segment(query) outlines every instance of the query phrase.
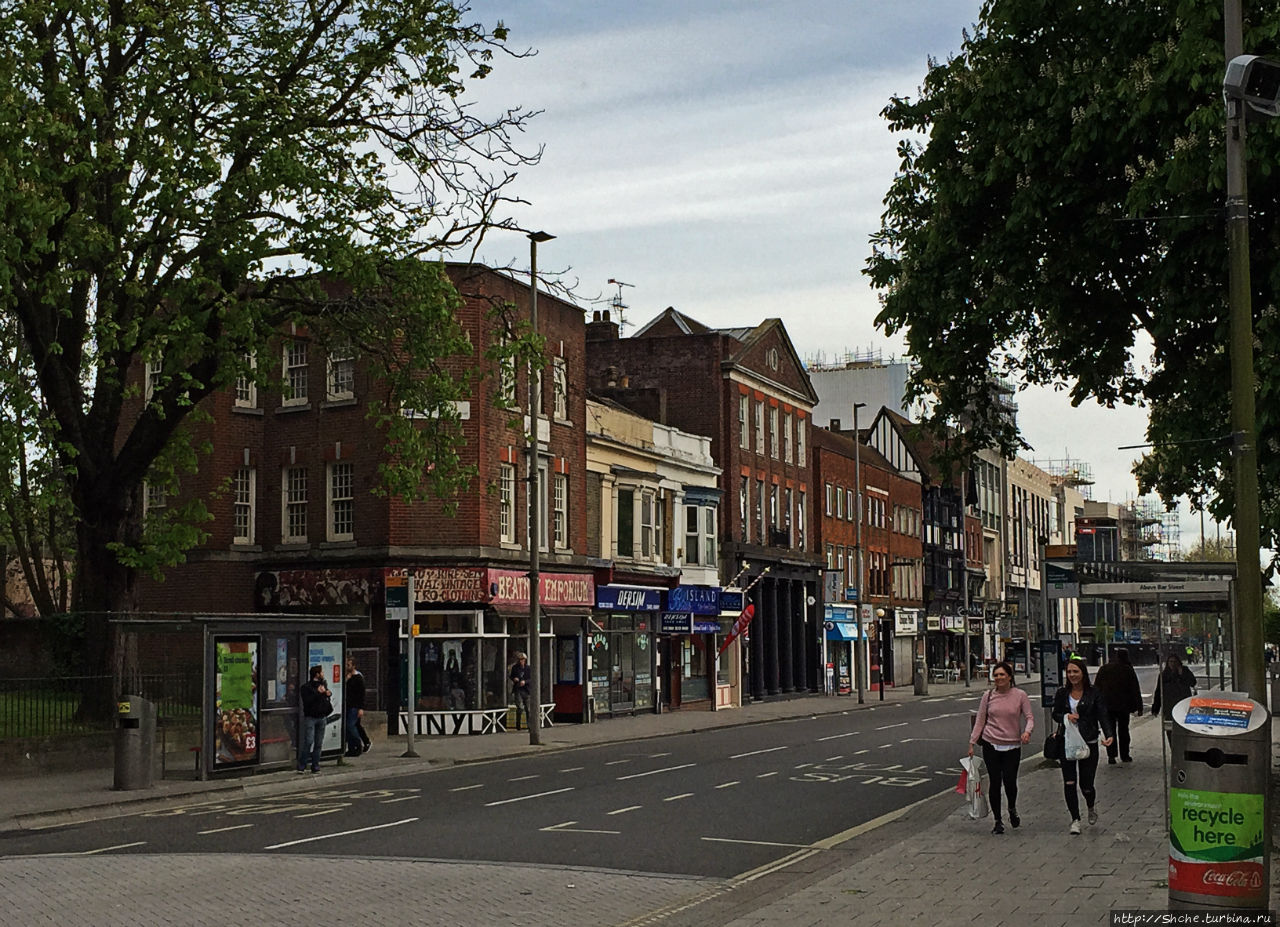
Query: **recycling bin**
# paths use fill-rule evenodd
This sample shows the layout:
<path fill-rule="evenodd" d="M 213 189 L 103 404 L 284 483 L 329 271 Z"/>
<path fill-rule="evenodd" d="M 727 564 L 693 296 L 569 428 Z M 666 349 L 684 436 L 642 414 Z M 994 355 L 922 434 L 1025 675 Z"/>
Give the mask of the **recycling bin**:
<path fill-rule="evenodd" d="M 153 784 L 153 767 L 156 727 L 156 709 L 154 703 L 137 696 L 123 696 L 118 700 L 115 744 L 114 786 L 115 790 L 133 790 L 151 788 Z"/>
<path fill-rule="evenodd" d="M 1171 761 L 1169 784 L 1169 867 L 1168 892 L 1171 909 L 1259 909 L 1267 906 L 1270 882 L 1268 840 L 1268 781 L 1270 761 L 1270 716 L 1265 706 L 1240 693 L 1222 692 L 1185 698 L 1173 707 L 1170 734 Z"/>

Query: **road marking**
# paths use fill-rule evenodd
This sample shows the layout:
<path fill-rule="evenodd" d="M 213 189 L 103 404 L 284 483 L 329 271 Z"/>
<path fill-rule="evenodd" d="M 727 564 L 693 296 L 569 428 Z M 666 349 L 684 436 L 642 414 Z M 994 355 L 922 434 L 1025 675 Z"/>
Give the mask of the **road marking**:
<path fill-rule="evenodd" d="M 851 731 L 849 732 L 823 737 L 818 739 L 818 742 L 820 742 L 842 738 L 855 735 L 861 733 L 860 731 Z"/>
<path fill-rule="evenodd" d="M 562 773 L 565 773 L 584 770 L 586 767 L 575 767 L 565 768 L 558 771 Z"/>
<path fill-rule="evenodd" d="M 466 786 L 454 788 L 449 790 L 451 792 L 461 792 L 485 787 L 481 784 L 474 784 Z"/>
<path fill-rule="evenodd" d="M 735 780 L 727 782 L 715 786 L 716 789 L 722 789 L 734 786 L 740 784 L 740 780 Z"/>
<path fill-rule="evenodd" d="M 198 831 L 197 835 L 207 835 L 220 833 L 242 829 L 251 828 L 256 825 L 250 824 L 242 824 L 206 830 Z"/>
<path fill-rule="evenodd" d="M 888 749 L 896 745 L 892 743 L 885 743 L 887 744 L 880 745 L 877 749 Z"/>
<path fill-rule="evenodd" d="M 803 769 L 815 765 L 812 763 L 803 763 L 795 766 L 794 769 Z"/>
<path fill-rule="evenodd" d="M 533 779 L 539 778 L 539 774 L 525 776 L 512 778 L 506 781 L 512 782 L 516 782 L 525 781 Z"/>
<path fill-rule="evenodd" d="M 297 819 L 307 818 L 325 815 L 334 813 L 338 813 L 345 810 L 345 807 L 341 807 L 337 808 L 332 808 L 304 814 L 300 814 L 293 816 Z"/>
<path fill-rule="evenodd" d="M 420 796 L 413 795 L 415 796 L 406 796 L 398 798 L 382 800 L 380 803 L 395 803 L 405 801 L 418 799 Z"/>
<path fill-rule="evenodd" d="M 629 774 L 631 775 L 617 777 L 617 781 L 621 781 L 674 771 L 695 766 L 696 764 L 690 763 L 676 766 L 653 770 L 636 774 Z"/>
<path fill-rule="evenodd" d="M 555 790 L 507 799 L 490 802 L 485 804 L 485 807 L 491 807 L 529 800 L 570 791 L 574 790 L 572 786 Z"/>
<path fill-rule="evenodd" d="M 609 830 L 583 829 L 573 828 L 572 825 L 578 823 L 575 821 L 568 821 L 560 824 L 542 828 L 540 830 L 546 832 L 567 832 L 612 835 L 619 835 L 621 832 Z"/>
<path fill-rule="evenodd" d="M 779 860 L 743 874 L 733 879 L 734 883 L 743 883 L 753 881 L 764 876 L 788 867 L 792 865 L 817 854 L 819 850 L 810 848 L 798 850 Z"/>
<path fill-rule="evenodd" d="M 891 724 L 875 728 L 876 731 L 880 731 L 894 728 L 904 726 L 908 726 L 908 722 L 901 722 L 899 723 Z"/>
<path fill-rule="evenodd" d="M 626 764 L 632 761 L 629 759 L 621 759 L 623 760 L 608 761 L 604 765 L 608 766 Z"/>
<path fill-rule="evenodd" d="M 869 821 L 812 844 L 814 848 L 821 850 L 828 850 L 901 817 L 916 807 L 941 796 L 954 793 L 954 789 L 946 789 L 941 792 L 921 799 L 911 804 L 887 813 Z"/>
<path fill-rule="evenodd" d="M 940 697 L 926 698 L 921 701 L 928 702 L 933 702 L 946 701 L 950 699 L 950 696 L 938 696 Z"/>
<path fill-rule="evenodd" d="M 50 857 L 68 857 L 93 855 L 145 845 L 144 841 L 136 842 L 99 848 L 90 850 L 78 851 L 72 851 L 44 854 L 43 855 Z"/>
<path fill-rule="evenodd" d="M 927 718 L 921 719 L 921 723 L 931 721 L 944 719 L 956 716 L 954 713 L 945 713 L 940 715 Z"/>
<path fill-rule="evenodd" d="M 638 810 L 643 807 L 638 805 L 634 805 L 607 812 L 607 814 L 611 816 L 627 813 L 634 810 Z"/>
<path fill-rule="evenodd" d="M 865 754 L 870 752 L 869 747 L 868 749 L 864 749 L 857 751 L 853 754 L 855 756 Z"/>
<path fill-rule="evenodd" d="M 664 802 L 670 802 L 684 799 L 693 796 L 694 793 L 684 793 L 675 795 L 664 798 Z"/>
<path fill-rule="evenodd" d="M 347 836 L 355 834 L 398 826 L 419 821 L 418 817 L 408 819 L 329 834 L 315 836 L 268 846 L 263 849 L 270 850 L 279 849 L 302 844 Z"/>
<path fill-rule="evenodd" d="M 702 836 L 700 840 L 711 842 L 719 842 L 737 844 L 761 846 L 768 846 L 786 848 L 810 849 L 812 847 L 808 844 L 800 844 L 725 838 Z"/>
<path fill-rule="evenodd" d="M 775 776 L 779 774 L 776 770 L 771 772 L 767 772 L 756 776 L 756 778 L 765 778 Z"/>
<path fill-rule="evenodd" d="M 833 762 L 842 759 L 844 755 L 836 755 L 826 759 L 825 762 Z"/>
<path fill-rule="evenodd" d="M 729 756 L 730 759 L 735 759 L 775 752 L 788 749 L 787 745 L 778 747 L 762 749 Z"/>
<path fill-rule="evenodd" d="M 672 755 L 670 752 L 659 752 L 661 753 L 656 753 L 648 754 L 649 758 L 659 758 Z"/>

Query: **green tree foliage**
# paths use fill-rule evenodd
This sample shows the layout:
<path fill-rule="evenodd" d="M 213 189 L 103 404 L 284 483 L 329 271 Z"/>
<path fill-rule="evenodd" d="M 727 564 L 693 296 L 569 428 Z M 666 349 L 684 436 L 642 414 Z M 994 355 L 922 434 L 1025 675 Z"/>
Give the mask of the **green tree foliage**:
<path fill-rule="evenodd" d="M 0 314 L 15 321 L 4 346 L 10 362 L 0 372 L 10 396 L 27 394 L 29 438 L 56 462 L 76 518 L 75 606 L 89 614 L 130 608 L 136 571 L 174 561 L 201 537 L 202 501 L 143 526 L 141 486 L 175 487 L 203 450 L 189 439 L 200 400 L 242 378 L 279 382 L 278 332 L 294 325 L 319 345 L 353 345 L 387 387 L 369 412 L 384 427 L 395 463 L 385 480 L 397 493 L 449 495 L 467 475 L 459 464 L 456 400 L 469 394 L 480 359 L 456 321 L 457 296 L 436 256 L 477 243 L 484 230 L 505 225 L 511 179 L 530 160 L 513 142 L 531 114 L 518 108 L 482 114 L 463 102 L 464 82 L 486 76 L 495 55 L 508 54 L 505 28 L 473 25 L 464 0 L 244 0 L 117 3 L 103 0 L 0 0 Z M 106 653 L 105 624 L 89 620 L 89 648 Z M 403 406 L 425 413 L 416 423 L 398 413 Z M 150 385 L 140 387 L 143 363 L 151 364 Z M 445 359 L 470 358 L 466 371 Z"/>
<path fill-rule="evenodd" d="M 1141 490 L 1205 500 L 1214 515 L 1225 520 L 1231 509 L 1227 342 L 1222 8 L 1202 0 L 1056 3 L 1045 0 L 988 0 L 957 58 L 932 63 L 916 98 L 895 97 L 883 112 L 893 130 L 908 133 L 900 146 L 901 168 L 885 199 L 886 210 L 865 271 L 884 296 L 878 322 L 888 333 L 902 332 L 919 366 L 912 387 L 936 394 L 939 420 L 964 423 L 974 442 L 1015 449 L 1020 441 L 988 399 L 990 375 L 1069 390 L 1072 402 L 1141 403 L 1150 409 L 1149 440 L 1159 445 L 1136 468 Z M 1275 308 L 1280 272 L 1276 195 L 1277 125 L 1258 121 L 1250 127 L 1253 273 L 1262 497 L 1274 501 L 1279 481 L 1280 318 Z M 1250 2 L 1245 48 L 1279 51 L 1280 3 Z M 1262 510 L 1263 544 L 1274 549 L 1280 513 L 1270 500 Z"/>

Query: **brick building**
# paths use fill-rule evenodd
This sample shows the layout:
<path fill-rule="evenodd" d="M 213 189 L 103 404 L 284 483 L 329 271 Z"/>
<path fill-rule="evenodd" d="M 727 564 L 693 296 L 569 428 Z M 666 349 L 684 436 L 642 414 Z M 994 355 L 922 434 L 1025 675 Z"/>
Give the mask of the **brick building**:
<path fill-rule="evenodd" d="M 814 499 L 810 460 L 812 408 L 817 398 L 780 319 L 769 319 L 752 328 L 712 329 L 669 307 L 628 338 L 619 338 L 617 325 L 604 316 L 588 325 L 588 383 L 592 390 L 653 420 L 710 437 L 724 501 L 720 508 L 720 580 L 751 587 L 749 598 L 756 610 L 746 650 L 746 690 L 752 698 L 821 688 L 818 668 L 820 637 L 820 566 L 812 531 Z"/>
<path fill-rule="evenodd" d="M 415 654 L 419 710 L 498 708 L 507 704 L 506 668 L 527 634 L 529 541 L 524 416 L 495 408 L 493 398 L 499 389 L 521 410 L 528 410 L 529 376 L 521 365 L 479 381 L 471 398 L 458 404 L 463 430 L 462 464 L 477 471 L 451 513 L 438 501 L 407 503 L 397 496 L 377 492 L 387 442 L 367 416 L 380 388 L 363 359 L 347 349 L 324 349 L 299 328 L 280 333 L 281 390 L 244 383 L 203 403 L 211 419 L 196 430 L 213 448 L 181 493 L 207 497 L 213 516 L 209 539 L 160 583 L 143 582 L 140 602 L 147 611 L 300 613 L 350 618 L 348 646 L 376 649 L 375 665 L 381 706 L 397 701 L 403 641 L 399 624 L 384 620 L 384 580 L 391 575 L 414 577 L 414 620 L 423 630 Z M 586 699 L 582 640 L 595 596 L 586 554 L 584 319 L 580 309 L 551 295 L 539 294 L 539 328 L 550 356 L 543 378 L 537 471 L 545 507 L 540 520 L 544 642 L 542 699 L 580 710 Z M 446 269 L 463 299 L 458 316 L 475 353 L 443 362 L 456 368 L 482 363 L 484 352 L 510 331 L 494 307 L 506 304 L 508 321 L 528 320 L 530 286 L 482 265 L 453 264 Z M 558 667 L 551 655 L 576 653 L 579 665 Z M 176 502 L 148 492 L 151 506 Z M 556 649 L 558 638 L 576 642 L 572 650 Z"/>

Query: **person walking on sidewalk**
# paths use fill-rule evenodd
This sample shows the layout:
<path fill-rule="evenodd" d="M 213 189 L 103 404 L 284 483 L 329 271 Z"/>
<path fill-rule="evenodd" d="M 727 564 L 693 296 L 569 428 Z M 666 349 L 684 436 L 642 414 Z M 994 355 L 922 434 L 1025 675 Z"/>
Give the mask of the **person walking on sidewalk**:
<path fill-rule="evenodd" d="M 358 669 L 352 656 L 347 656 L 345 663 L 346 675 L 345 700 L 345 726 L 347 741 L 347 757 L 359 756 L 370 749 L 371 742 L 362 724 L 366 695 L 366 687 L 364 677 Z"/>
<path fill-rule="evenodd" d="M 1085 797 L 1089 824 L 1096 824 L 1098 817 L 1096 798 L 1095 779 L 1099 756 L 1099 732 L 1103 733 L 1102 744 L 1108 747 L 1114 740 L 1114 731 L 1106 705 L 1097 688 L 1091 684 L 1086 665 L 1081 658 L 1073 658 L 1066 666 L 1066 684 L 1057 690 L 1051 717 L 1059 724 L 1074 723 L 1089 749 L 1088 756 L 1079 760 L 1063 759 L 1061 765 L 1066 803 L 1072 818 L 1070 833 L 1077 836 L 1081 832 L 1078 790 Z"/>
<path fill-rule="evenodd" d="M 522 711 L 527 726 L 529 722 L 530 700 L 530 684 L 531 672 L 527 662 L 527 655 L 522 652 L 516 652 L 516 662 L 512 667 L 509 677 L 511 681 L 516 710 L 515 725 L 515 730 L 519 731 Z"/>
<path fill-rule="evenodd" d="M 1191 696 L 1196 685 L 1195 675 L 1183 665 L 1180 657 L 1175 653 L 1170 653 L 1158 679 L 1151 709 L 1153 715 L 1159 712 L 1166 721 L 1171 720 L 1173 707 L 1179 702 Z"/>
<path fill-rule="evenodd" d="M 1094 682 L 1106 705 L 1115 733 L 1114 741 L 1106 747 L 1109 764 L 1114 765 L 1117 761 L 1117 753 L 1124 763 L 1131 763 L 1129 719 L 1131 714 L 1143 715 L 1143 704 L 1138 677 L 1131 663 L 1126 648 L 1117 648 L 1112 653 L 1110 661 L 1099 669 Z"/>
<path fill-rule="evenodd" d="M 1014 669 L 1006 660 L 994 665 L 992 672 L 993 688 L 988 689 L 981 702 L 970 737 L 968 755 L 973 756 L 975 744 L 981 743 L 983 760 L 990 776 L 990 801 L 994 818 L 993 834 L 1005 833 L 1001 814 L 1001 787 L 1007 799 L 1010 823 L 1015 829 L 1021 825 L 1017 809 L 1017 774 L 1020 766 L 1022 745 L 1029 743 L 1035 723 L 1029 699 L 1025 691 L 1013 685 Z"/>
<path fill-rule="evenodd" d="M 324 681 L 324 671 L 322 665 L 315 665 L 310 668 L 310 678 L 300 691 L 302 714 L 302 734 L 298 751 L 297 773 L 303 773 L 309 760 L 312 774 L 318 771 L 327 720 L 332 711 L 331 693 Z"/>

